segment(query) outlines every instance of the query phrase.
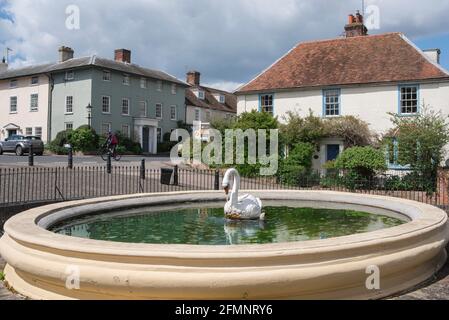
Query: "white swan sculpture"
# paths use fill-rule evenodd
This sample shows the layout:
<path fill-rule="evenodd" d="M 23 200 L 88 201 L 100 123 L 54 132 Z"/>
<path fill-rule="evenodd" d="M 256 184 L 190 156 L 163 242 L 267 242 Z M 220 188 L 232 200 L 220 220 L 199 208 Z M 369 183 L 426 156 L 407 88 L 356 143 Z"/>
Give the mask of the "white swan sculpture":
<path fill-rule="evenodd" d="M 239 197 L 238 192 L 240 188 L 240 175 L 236 169 L 229 169 L 226 173 L 223 180 L 223 187 L 227 196 L 229 193 L 231 179 L 233 178 L 233 187 L 231 192 L 229 201 L 226 204 L 224 209 L 225 213 L 227 219 L 234 220 L 265 220 L 265 213 L 262 213 L 262 203 L 260 199 L 248 194 Z"/>

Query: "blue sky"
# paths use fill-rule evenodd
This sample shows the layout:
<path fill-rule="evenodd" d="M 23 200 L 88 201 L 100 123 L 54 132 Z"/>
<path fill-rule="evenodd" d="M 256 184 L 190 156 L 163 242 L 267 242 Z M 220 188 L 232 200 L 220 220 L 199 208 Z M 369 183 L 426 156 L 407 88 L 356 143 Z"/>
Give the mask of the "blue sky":
<path fill-rule="evenodd" d="M 194 69 L 201 72 L 203 83 L 231 90 L 250 80 L 301 41 L 335 38 L 341 36 L 348 15 L 361 8 L 361 0 L 153 0 L 129 0 L 125 1 L 111 0 L 0 0 L 0 53 L 7 47 L 13 48 L 12 67 L 57 61 L 57 47 L 64 45 L 72 47 L 77 57 L 95 54 L 111 59 L 115 48 L 128 48 L 132 50 L 134 62 L 147 67 L 163 70 L 184 80 L 186 71 Z M 449 10 L 449 0 L 432 0 L 432 6 L 428 1 L 416 0 L 365 0 L 367 7 L 374 6 L 379 10 L 379 30 L 370 30 L 371 34 L 390 32 L 402 32 L 421 48 L 442 48 L 441 64 L 449 70 L 449 20 L 446 15 Z M 80 11 L 80 30 L 70 30 L 66 28 L 66 10 L 69 5 L 76 5 Z"/>

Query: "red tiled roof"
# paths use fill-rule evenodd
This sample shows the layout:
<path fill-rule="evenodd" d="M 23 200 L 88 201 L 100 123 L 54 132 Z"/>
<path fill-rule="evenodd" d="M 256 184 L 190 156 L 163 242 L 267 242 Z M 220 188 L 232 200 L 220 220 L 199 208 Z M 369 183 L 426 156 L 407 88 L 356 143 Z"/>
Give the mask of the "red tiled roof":
<path fill-rule="evenodd" d="M 237 99 L 235 95 L 225 91 L 220 90 L 202 86 L 197 86 L 186 89 L 186 105 L 191 106 L 208 109 L 216 110 L 229 113 L 237 113 Z M 203 90 L 205 93 L 205 100 L 198 99 L 192 90 L 196 89 Z M 214 96 L 214 94 L 221 94 L 225 96 L 225 103 L 221 104 Z"/>
<path fill-rule="evenodd" d="M 300 43 L 288 53 L 269 68 L 253 80 L 239 89 L 236 94 L 248 92 L 281 89 L 374 83 L 412 81 L 445 78 L 449 80 L 449 74 L 428 60 L 420 50 L 416 47 L 402 33 L 390 33 L 381 35 L 366 36 Z"/>

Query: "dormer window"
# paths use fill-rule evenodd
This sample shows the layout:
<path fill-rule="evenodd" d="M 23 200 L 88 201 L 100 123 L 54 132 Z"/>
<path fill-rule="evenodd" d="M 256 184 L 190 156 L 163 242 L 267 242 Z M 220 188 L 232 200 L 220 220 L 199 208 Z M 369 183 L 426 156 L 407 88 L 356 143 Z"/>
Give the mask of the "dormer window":
<path fill-rule="evenodd" d="M 205 98 L 205 92 L 201 90 L 199 90 L 198 93 L 198 97 L 199 99 L 204 100 Z"/>
<path fill-rule="evenodd" d="M 220 95 L 219 98 L 219 102 L 222 104 L 224 104 L 226 100 L 224 95 Z"/>

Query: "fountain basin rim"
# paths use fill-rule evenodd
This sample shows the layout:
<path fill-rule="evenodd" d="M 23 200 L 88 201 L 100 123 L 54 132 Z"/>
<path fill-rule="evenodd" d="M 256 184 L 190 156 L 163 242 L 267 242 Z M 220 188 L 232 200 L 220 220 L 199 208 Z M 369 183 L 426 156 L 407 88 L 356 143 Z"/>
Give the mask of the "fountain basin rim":
<path fill-rule="evenodd" d="M 400 226 L 381 230 L 336 238 L 298 242 L 229 246 L 144 244 L 122 243 L 77 238 L 53 233 L 45 229 L 62 220 L 98 211 L 153 205 L 173 204 L 173 202 L 220 201 L 224 198 L 222 192 L 201 191 L 189 192 L 179 192 L 109 197 L 54 204 L 30 210 L 13 217 L 5 225 L 5 235 L 19 242 L 48 251 L 66 251 L 100 255 L 110 255 L 152 257 L 161 257 L 181 259 L 202 258 L 207 259 L 249 257 L 258 257 L 271 256 L 277 253 L 284 255 L 293 255 L 310 251 L 314 252 L 363 247 L 396 241 L 420 235 L 445 225 L 448 218 L 446 213 L 440 209 L 429 205 L 408 200 L 378 196 L 325 191 L 259 191 L 243 191 L 249 192 L 265 200 L 298 200 L 356 204 L 385 209 L 401 214 L 408 218 L 412 221 Z"/>

